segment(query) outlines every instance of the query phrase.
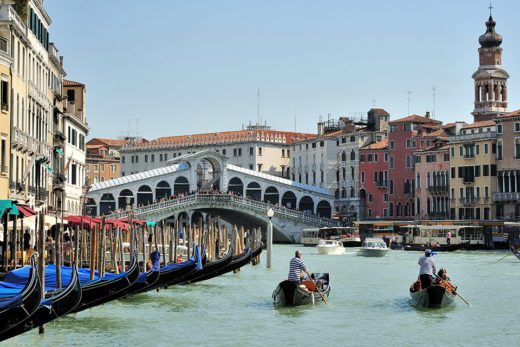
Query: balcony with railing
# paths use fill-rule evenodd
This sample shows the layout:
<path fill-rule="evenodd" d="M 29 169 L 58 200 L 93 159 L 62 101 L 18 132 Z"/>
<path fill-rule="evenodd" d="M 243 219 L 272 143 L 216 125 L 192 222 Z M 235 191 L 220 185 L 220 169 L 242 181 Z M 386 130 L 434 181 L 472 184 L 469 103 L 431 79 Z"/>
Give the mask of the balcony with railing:
<path fill-rule="evenodd" d="M 475 177 L 471 175 L 466 175 L 468 176 L 463 176 L 463 183 L 466 184 L 473 184 L 475 181 Z"/>
<path fill-rule="evenodd" d="M 502 192 L 495 192 L 493 196 L 494 201 L 519 201 L 520 199 L 520 192 L 506 192 L 508 193 Z"/>
<path fill-rule="evenodd" d="M 495 139 L 497 138 L 497 134 L 494 130 L 490 132 L 486 132 L 470 134 L 463 134 L 449 137 L 449 142 L 452 143 L 470 141 L 482 140 L 491 139 Z"/>
<path fill-rule="evenodd" d="M 473 205 L 478 203 L 479 201 L 480 203 L 480 198 L 474 197 L 466 197 L 464 198 L 460 198 L 459 200 L 460 204 L 465 205 Z"/>
<path fill-rule="evenodd" d="M 53 190 L 63 190 L 65 186 L 66 177 L 63 173 L 57 172 L 55 172 L 53 176 L 52 185 L 53 183 Z"/>
<path fill-rule="evenodd" d="M 385 189 L 387 189 L 389 185 L 389 181 L 387 180 L 378 180 L 376 184 L 377 184 L 378 188 Z"/>
<path fill-rule="evenodd" d="M 447 185 L 435 185 L 427 187 L 427 189 L 431 194 L 435 194 L 440 193 L 438 194 L 444 193 L 448 193 L 449 189 L 449 186 Z"/>

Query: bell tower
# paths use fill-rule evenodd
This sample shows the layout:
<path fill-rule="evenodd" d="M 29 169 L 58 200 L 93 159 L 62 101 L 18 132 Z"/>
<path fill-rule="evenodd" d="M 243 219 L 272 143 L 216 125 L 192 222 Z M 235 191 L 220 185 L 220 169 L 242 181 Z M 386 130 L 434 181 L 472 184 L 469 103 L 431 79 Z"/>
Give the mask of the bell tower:
<path fill-rule="evenodd" d="M 500 46 L 502 42 L 502 36 L 495 32 L 496 23 L 493 19 L 491 12 L 492 7 L 490 5 L 490 15 L 486 25 L 486 32 L 479 37 L 480 48 L 478 49 L 479 55 L 479 66 L 476 72 L 471 76 L 474 80 L 475 96 L 473 116 L 475 121 L 490 120 L 507 111 L 507 80 L 510 76 L 506 71 L 502 69 L 502 49 Z"/>

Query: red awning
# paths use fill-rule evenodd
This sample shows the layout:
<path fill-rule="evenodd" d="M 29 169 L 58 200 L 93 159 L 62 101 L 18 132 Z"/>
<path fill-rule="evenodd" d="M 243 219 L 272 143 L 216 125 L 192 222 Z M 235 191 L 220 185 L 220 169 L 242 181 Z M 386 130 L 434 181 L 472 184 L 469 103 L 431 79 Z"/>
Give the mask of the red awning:
<path fill-rule="evenodd" d="M 17 207 L 20 213 L 23 217 L 30 217 L 36 215 L 36 212 L 30 207 L 26 205 L 17 205 Z"/>
<path fill-rule="evenodd" d="M 144 225 L 145 223 L 145 221 L 144 220 L 134 219 L 136 218 L 132 219 L 132 223 L 135 224 L 140 225 Z M 126 217 L 119 220 L 126 223 L 129 223 L 129 221 L 128 217 Z"/>

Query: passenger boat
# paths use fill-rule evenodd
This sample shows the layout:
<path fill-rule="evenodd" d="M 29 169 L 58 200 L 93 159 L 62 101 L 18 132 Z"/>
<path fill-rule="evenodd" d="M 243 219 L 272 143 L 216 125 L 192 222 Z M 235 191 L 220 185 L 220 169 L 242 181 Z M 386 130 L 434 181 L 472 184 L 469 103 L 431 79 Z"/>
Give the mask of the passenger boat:
<path fill-rule="evenodd" d="M 0 341 L 2 341 L 15 336 L 21 334 L 34 328 L 50 322 L 68 313 L 78 305 L 81 299 L 81 286 L 76 266 L 74 264 L 72 274 L 72 278 L 68 285 L 64 289 L 56 290 L 50 294 L 46 295 L 46 299 L 42 300 L 36 311 L 27 319 L 12 328 L 5 331 L 0 334 Z"/>
<path fill-rule="evenodd" d="M 320 254 L 329 254 L 333 255 L 344 254 L 345 250 L 345 248 L 341 242 L 337 240 L 325 240 L 321 239 L 316 247 L 316 248 Z"/>
<path fill-rule="evenodd" d="M 383 239 L 378 237 L 372 238 L 367 238 L 363 241 L 361 249 L 358 251 L 358 255 L 362 256 L 371 257 L 382 257 L 386 255 L 389 249 Z"/>
<path fill-rule="evenodd" d="M 327 299 L 330 291 L 329 280 L 329 273 L 318 273 L 313 275 L 315 276 L 315 281 L 310 280 L 306 280 L 300 285 L 294 282 L 286 280 L 279 283 L 272 295 L 275 306 L 279 307 L 282 306 L 294 306 L 305 305 L 317 302 L 323 300 L 323 298 Z"/>
<path fill-rule="evenodd" d="M 413 283 L 409 290 L 412 301 L 412 305 L 416 307 L 431 308 L 440 308 L 452 304 L 456 298 L 456 294 L 453 293 L 440 284 L 433 284 L 428 288 L 417 291 L 416 292 L 414 288 L 414 284 Z"/>
<path fill-rule="evenodd" d="M 407 225 L 399 227 L 403 233 L 401 239 L 404 250 L 423 251 L 426 249 L 431 249 L 435 251 L 453 251 L 464 248 L 471 249 L 485 249 L 485 243 L 482 227 L 471 225 L 446 225 L 438 224 L 436 225 Z M 450 242 L 448 244 L 447 237 L 449 231 L 451 234 Z"/>
<path fill-rule="evenodd" d="M 31 316 L 36 311 L 40 304 L 42 295 L 42 289 L 40 281 L 38 277 L 36 265 L 36 254 L 31 257 L 31 263 L 30 267 L 26 267 L 29 271 L 29 275 L 24 280 L 23 284 L 11 282 L 8 278 L 10 273 L 7 273 L 3 281 L 0 282 L 0 335 L 6 330 L 20 324 Z"/>

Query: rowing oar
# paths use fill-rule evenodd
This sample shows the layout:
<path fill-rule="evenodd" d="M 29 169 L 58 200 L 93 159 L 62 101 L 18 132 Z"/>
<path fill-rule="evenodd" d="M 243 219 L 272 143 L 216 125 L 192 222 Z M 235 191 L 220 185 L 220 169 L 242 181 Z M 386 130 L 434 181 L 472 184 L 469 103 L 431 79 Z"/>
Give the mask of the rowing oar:
<path fill-rule="evenodd" d="M 507 254 L 503 257 L 496 262 L 499 262 L 512 254 L 511 252 L 507 252 L 509 253 Z"/>
<path fill-rule="evenodd" d="M 464 298 L 460 295 L 456 289 L 454 291 L 455 296 L 456 295 L 462 300 L 469 306 L 471 306 L 471 304 Z M 434 276 L 441 282 L 445 282 L 446 281 L 442 279 L 442 278 L 437 275 Z"/>
<path fill-rule="evenodd" d="M 317 284 L 311 276 L 309 276 L 309 277 L 314 284 L 316 289 L 325 303 L 328 304 L 328 303 L 324 295 L 320 290 Z"/>

